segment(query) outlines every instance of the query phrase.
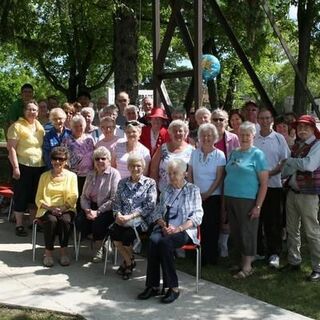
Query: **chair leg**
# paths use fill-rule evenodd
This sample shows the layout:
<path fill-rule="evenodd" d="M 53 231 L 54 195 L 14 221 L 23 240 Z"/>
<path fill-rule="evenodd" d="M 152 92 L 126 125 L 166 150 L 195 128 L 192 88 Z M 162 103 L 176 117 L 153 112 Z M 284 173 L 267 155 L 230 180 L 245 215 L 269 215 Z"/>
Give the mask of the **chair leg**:
<path fill-rule="evenodd" d="M 196 291 L 198 294 L 199 284 L 199 263 L 200 265 L 199 256 L 199 248 L 197 248 L 196 251 Z"/>
<path fill-rule="evenodd" d="M 37 224 L 36 220 L 33 221 L 32 234 L 32 257 L 34 263 L 35 260 L 36 247 L 37 231 Z"/>
<path fill-rule="evenodd" d="M 116 246 L 114 246 L 114 265 L 117 265 L 118 255 L 118 250 Z"/>
<path fill-rule="evenodd" d="M 103 274 L 106 275 L 107 267 L 108 254 L 110 241 L 110 236 L 104 243 L 105 253 L 104 268 Z"/>
<path fill-rule="evenodd" d="M 80 249 L 81 243 L 81 231 L 78 232 L 77 248 L 77 261 L 78 261 Z"/>
<path fill-rule="evenodd" d="M 73 230 L 74 246 L 75 256 L 75 260 L 78 261 L 78 256 L 79 252 L 78 251 L 77 236 L 76 231 L 77 233 L 76 227 L 74 222 L 73 224 Z"/>
<path fill-rule="evenodd" d="M 9 209 L 8 214 L 8 222 L 10 222 L 11 215 L 12 211 L 13 203 L 13 197 L 11 197 Z"/>

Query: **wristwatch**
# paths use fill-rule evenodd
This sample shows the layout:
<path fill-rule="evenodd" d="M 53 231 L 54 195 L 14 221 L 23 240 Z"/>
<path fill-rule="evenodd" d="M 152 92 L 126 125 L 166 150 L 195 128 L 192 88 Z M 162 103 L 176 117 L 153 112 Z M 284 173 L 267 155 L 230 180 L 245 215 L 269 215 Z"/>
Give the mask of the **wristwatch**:
<path fill-rule="evenodd" d="M 97 216 L 99 216 L 101 213 L 101 211 L 99 210 L 95 211 L 97 212 Z"/>

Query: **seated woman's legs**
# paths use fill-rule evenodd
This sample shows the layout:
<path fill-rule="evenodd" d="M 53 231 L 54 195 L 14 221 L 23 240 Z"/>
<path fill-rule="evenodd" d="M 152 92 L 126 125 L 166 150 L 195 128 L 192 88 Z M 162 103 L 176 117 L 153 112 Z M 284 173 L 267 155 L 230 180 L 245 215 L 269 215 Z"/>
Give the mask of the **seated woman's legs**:
<path fill-rule="evenodd" d="M 114 243 L 118 250 L 124 260 L 124 264 L 120 267 L 118 271 L 123 275 L 123 279 L 128 279 L 128 276 L 131 274 L 133 265 L 132 264 L 133 251 L 132 246 L 133 242 L 135 238 L 135 233 L 133 229 L 120 226 L 115 224 L 111 232 L 111 238 L 114 242 Z"/>
<path fill-rule="evenodd" d="M 60 264 L 64 266 L 68 266 L 70 263 L 67 250 L 68 244 L 71 228 L 71 223 L 74 212 L 65 212 L 58 218 L 57 227 L 57 231 L 59 239 L 60 249 Z"/>
<path fill-rule="evenodd" d="M 88 235 L 92 233 L 92 220 L 88 220 L 84 211 L 81 209 L 77 214 L 75 218 L 75 222 L 77 230 L 82 233 L 81 234 L 82 239 L 85 239 Z"/>
<path fill-rule="evenodd" d="M 94 220 L 92 222 L 91 228 L 93 236 L 93 239 L 97 248 L 101 247 L 102 243 L 102 242 L 109 234 L 109 229 L 110 225 L 114 222 L 114 219 L 112 211 L 108 211 L 103 213 L 102 213 Z"/>
<path fill-rule="evenodd" d="M 57 232 L 57 217 L 53 215 L 52 215 L 50 211 L 47 211 L 40 219 L 43 224 L 43 230 L 45 246 L 45 256 L 52 256 L 52 253 L 54 249 L 54 246 L 55 236 Z"/>

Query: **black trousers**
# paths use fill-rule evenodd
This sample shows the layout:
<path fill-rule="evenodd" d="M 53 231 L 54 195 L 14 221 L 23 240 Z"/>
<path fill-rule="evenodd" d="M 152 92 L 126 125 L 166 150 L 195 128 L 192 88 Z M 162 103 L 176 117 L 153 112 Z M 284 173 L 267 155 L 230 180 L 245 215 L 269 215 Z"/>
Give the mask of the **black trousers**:
<path fill-rule="evenodd" d="M 268 188 L 266 196 L 262 206 L 260 215 L 259 224 L 258 236 L 257 253 L 260 255 L 265 255 L 269 256 L 275 254 L 280 255 L 282 248 L 282 240 L 283 212 L 283 188 Z"/>
<path fill-rule="evenodd" d="M 160 283 L 160 265 L 162 269 L 163 279 L 163 283 L 164 287 L 169 288 L 173 288 L 178 287 L 178 280 L 175 267 L 174 258 L 174 253 L 176 248 L 179 248 L 185 244 L 191 241 L 188 235 L 185 231 L 176 234 L 168 235 L 164 235 L 161 229 L 156 227 L 156 228 L 151 234 L 149 239 L 149 243 L 147 259 L 148 259 L 147 270 L 146 287 L 159 287 Z"/>
<path fill-rule="evenodd" d="M 90 234 L 94 235 L 93 236 L 93 240 L 96 241 L 102 240 L 106 237 L 108 233 L 109 227 L 114 221 L 113 212 L 109 211 L 102 213 L 94 220 L 88 220 L 84 211 L 82 209 L 77 215 L 75 219 L 77 230 L 79 230 L 84 238 Z M 97 203 L 91 203 L 91 210 L 97 210 Z"/>
<path fill-rule="evenodd" d="M 220 227 L 221 205 L 221 195 L 214 195 L 203 201 L 202 205 L 204 212 L 203 218 L 201 226 L 201 235 L 202 257 L 202 264 L 206 264 L 209 263 L 214 264 L 217 262 L 219 254 L 218 249 L 219 231 Z"/>
<path fill-rule="evenodd" d="M 58 235 L 61 248 L 67 247 L 69 239 L 71 228 L 70 229 L 72 218 L 74 213 L 70 211 L 64 213 L 60 216 L 55 216 L 48 210 L 40 219 L 43 224 L 43 232 L 44 236 L 45 246 L 47 250 L 53 250 L 54 248 L 55 236 Z"/>

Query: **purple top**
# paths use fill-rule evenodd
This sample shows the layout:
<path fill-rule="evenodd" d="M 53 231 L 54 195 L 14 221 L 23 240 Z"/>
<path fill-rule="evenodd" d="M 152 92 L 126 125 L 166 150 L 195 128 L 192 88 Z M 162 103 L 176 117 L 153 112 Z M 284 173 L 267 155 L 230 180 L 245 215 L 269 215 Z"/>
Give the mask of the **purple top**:
<path fill-rule="evenodd" d="M 89 171 L 93 169 L 93 161 L 94 141 L 91 135 L 85 135 L 85 139 L 76 139 L 72 136 L 67 137 L 63 140 L 61 145 L 68 148 L 70 154 L 69 165 L 70 170 L 74 172 L 79 176 L 86 176 Z"/>

